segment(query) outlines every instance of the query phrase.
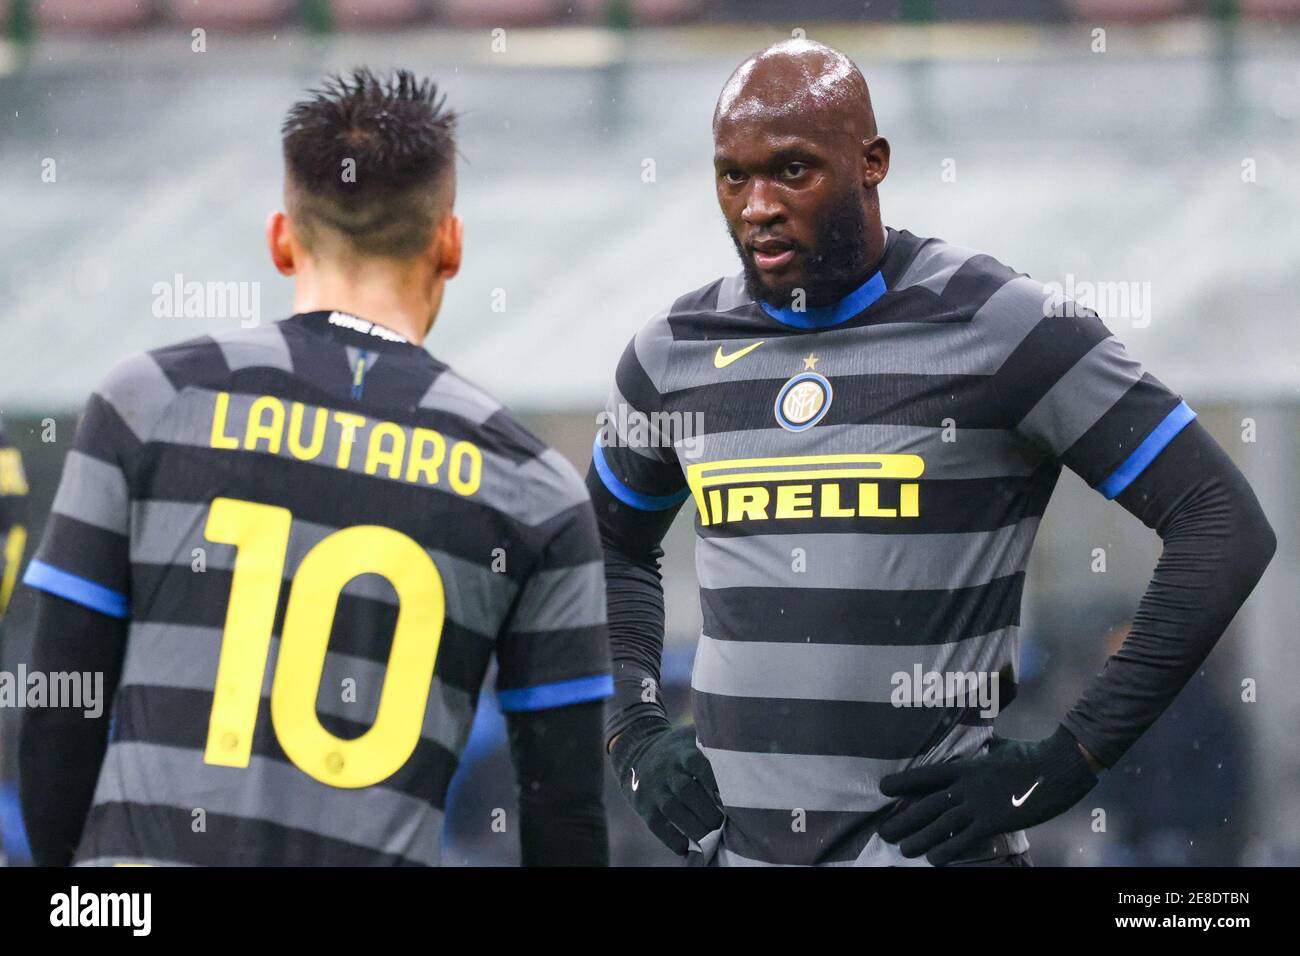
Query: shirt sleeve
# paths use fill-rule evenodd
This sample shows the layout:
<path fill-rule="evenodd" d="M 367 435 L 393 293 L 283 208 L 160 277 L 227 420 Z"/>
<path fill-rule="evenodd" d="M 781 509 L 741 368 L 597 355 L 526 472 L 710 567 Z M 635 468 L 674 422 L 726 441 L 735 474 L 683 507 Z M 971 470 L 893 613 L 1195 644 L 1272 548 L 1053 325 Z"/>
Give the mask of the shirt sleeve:
<path fill-rule="evenodd" d="M 544 545 L 515 602 L 514 608 L 497 644 L 497 697 L 502 712 L 541 710 L 608 698 L 613 688 L 609 659 L 602 555 L 597 528 L 585 487 L 567 462 L 557 462 L 554 471 L 560 477 L 556 488 L 534 487 L 532 494 L 552 493 L 575 502 L 547 522 Z M 558 460 L 558 453 L 548 451 L 547 456 Z"/>
<path fill-rule="evenodd" d="M 665 413 L 661 394 L 651 373 L 666 367 L 667 351 L 671 343 L 666 322 L 652 321 L 627 346 L 620 360 L 606 407 L 599 417 L 600 426 L 593 447 L 593 469 L 608 492 L 624 505 L 642 512 L 675 512 L 690 493 L 673 445 L 674 425 L 671 415 Z"/>
<path fill-rule="evenodd" d="M 1168 707 L 1200 667 L 1264 573 L 1276 549 L 1276 536 L 1249 484 L 1225 452 L 1198 422 L 1183 429 L 1160 455 L 1116 500 L 1160 535 L 1163 551 L 1121 647 L 1113 654 L 1062 723 L 1104 766 L 1113 766 Z"/>
<path fill-rule="evenodd" d="M 80 605 L 42 592 L 35 599 L 30 671 L 47 674 L 86 673 L 103 674 L 102 712 L 98 718 L 88 718 L 83 710 L 70 707 L 37 707 L 24 710 L 20 726 L 18 754 L 20 800 L 23 818 L 37 866 L 66 866 L 71 864 L 90 808 L 107 745 L 112 707 L 121 676 L 129 622 L 101 614 Z"/>
<path fill-rule="evenodd" d="M 1015 431 L 1071 469 L 1109 500 L 1117 497 L 1197 415 L 1180 396 L 1142 368 L 1093 312 L 1059 299 L 1040 316 L 995 376 Z"/>
<path fill-rule="evenodd" d="M 26 533 L 21 512 L 28 486 L 19 451 L 8 443 L 0 432 L 0 618 L 4 614 L 11 596 L 26 542 Z"/>
<path fill-rule="evenodd" d="M 129 539 L 130 503 L 128 475 L 131 462 L 136 460 L 161 390 L 151 387 L 162 373 L 149 356 L 139 356 L 120 365 L 89 399 L 66 460 L 43 538 L 23 578 L 25 584 L 112 617 L 125 618 L 130 615 L 130 588 Z"/>
<path fill-rule="evenodd" d="M 604 553 L 609 632 L 614 671 L 614 694 L 607 706 L 606 739 L 611 739 L 641 719 L 668 720 L 659 691 L 665 620 L 664 598 L 659 568 L 662 541 L 689 493 L 670 433 L 678 424 L 665 412 L 662 389 L 672 338 L 662 315 L 643 328 L 623 352 L 597 437 L 586 482 L 596 511 Z"/>

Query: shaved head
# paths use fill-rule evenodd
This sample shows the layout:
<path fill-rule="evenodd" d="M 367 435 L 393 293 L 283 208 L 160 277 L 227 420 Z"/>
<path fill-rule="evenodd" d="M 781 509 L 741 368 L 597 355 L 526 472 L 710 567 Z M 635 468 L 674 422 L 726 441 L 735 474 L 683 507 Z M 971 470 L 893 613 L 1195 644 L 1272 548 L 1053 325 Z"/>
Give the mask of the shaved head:
<path fill-rule="evenodd" d="M 713 119 L 715 183 L 719 204 L 743 265 L 749 295 L 778 308 L 831 305 L 868 280 L 883 252 L 885 241 L 876 188 L 888 172 L 889 145 L 878 133 L 867 84 L 858 68 L 846 55 L 811 40 L 787 40 L 746 59 L 730 76 L 719 97 Z"/>
<path fill-rule="evenodd" d="M 815 120 L 824 122 L 859 140 L 872 138 L 878 134 L 866 79 L 850 58 L 826 45 L 805 39 L 791 39 L 773 45 L 749 58 L 736 69 L 723 87 L 714 112 L 714 127 L 722 120 L 761 116 L 794 118 L 804 122 Z"/>

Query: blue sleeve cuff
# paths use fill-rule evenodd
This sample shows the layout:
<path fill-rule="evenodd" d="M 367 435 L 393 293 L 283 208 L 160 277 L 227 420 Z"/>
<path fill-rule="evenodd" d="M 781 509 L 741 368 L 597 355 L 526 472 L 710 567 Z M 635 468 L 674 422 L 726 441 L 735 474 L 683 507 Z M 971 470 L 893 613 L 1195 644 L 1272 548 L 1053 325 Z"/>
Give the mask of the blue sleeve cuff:
<path fill-rule="evenodd" d="M 498 690 L 497 695 L 500 708 L 503 712 L 534 711 L 609 698 L 613 693 L 613 680 L 611 675 L 605 674 L 522 688 Z"/>
<path fill-rule="evenodd" d="M 114 618 L 129 618 L 129 601 L 127 595 L 33 558 L 29 564 L 23 579 L 25 584 L 71 601 Z"/>
<path fill-rule="evenodd" d="M 1098 491 L 1108 499 L 1113 499 L 1138 477 L 1183 428 L 1196 418 L 1196 414 L 1185 402 L 1181 402 L 1163 419 L 1116 470 L 1098 486 Z"/>
<path fill-rule="evenodd" d="M 683 502 L 689 494 L 689 487 L 683 487 L 679 492 L 665 496 L 652 496 L 636 491 L 620 481 L 610 468 L 605 458 L 598 435 L 593 445 L 593 463 L 602 482 L 614 497 L 626 504 L 639 510 L 650 511 L 666 510 Z"/>

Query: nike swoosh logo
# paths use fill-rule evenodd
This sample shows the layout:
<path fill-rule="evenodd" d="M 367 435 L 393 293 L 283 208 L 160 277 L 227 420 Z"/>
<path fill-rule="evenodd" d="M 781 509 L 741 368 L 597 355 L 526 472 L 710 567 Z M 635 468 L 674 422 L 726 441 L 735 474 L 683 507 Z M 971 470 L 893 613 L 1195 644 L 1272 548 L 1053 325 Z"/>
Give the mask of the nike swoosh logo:
<path fill-rule="evenodd" d="M 721 346 L 718 347 L 714 357 L 714 362 L 715 368 L 720 369 L 724 368 L 748 354 L 763 344 L 765 340 L 760 341 L 739 350 L 728 355 L 724 353 Z"/>
<path fill-rule="evenodd" d="M 1041 782 L 1039 779 L 1025 794 L 1018 798 L 1013 795 L 1011 799 L 1012 805 L 1017 808 L 1023 805 Z"/>
<path fill-rule="evenodd" d="M 631 788 L 634 792 L 638 789 L 639 785 L 639 781 L 637 777 L 635 769 L 633 767 L 632 771 Z"/>

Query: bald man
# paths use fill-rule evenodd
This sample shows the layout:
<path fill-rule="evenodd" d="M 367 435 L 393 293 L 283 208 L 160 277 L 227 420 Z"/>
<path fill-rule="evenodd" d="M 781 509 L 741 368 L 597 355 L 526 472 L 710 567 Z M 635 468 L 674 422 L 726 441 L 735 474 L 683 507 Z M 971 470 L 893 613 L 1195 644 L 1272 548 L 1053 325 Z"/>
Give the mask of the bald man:
<path fill-rule="evenodd" d="M 878 191 L 889 169 L 890 145 L 878 134 L 866 81 L 848 57 L 816 43 L 792 41 L 769 48 L 740 65 L 722 90 L 713 119 L 715 189 L 743 270 L 681 296 L 639 332 L 622 355 L 588 480 L 602 530 L 616 687 L 606 726 L 607 747 L 624 793 L 651 829 L 674 852 L 716 865 L 1028 865 L 1026 829 L 1071 809 L 1162 712 L 1209 652 L 1272 558 L 1275 537 L 1247 483 L 1179 396 L 1142 369 L 1093 314 L 985 255 L 882 225 Z M 1015 694 L 1020 600 L 1029 550 L 1063 464 L 1155 530 L 1164 552 L 1122 646 L 1056 727 L 1039 741 L 996 737 L 992 720 Z M 703 627 L 693 673 L 694 726 L 671 727 L 658 687 L 665 611 L 658 570 L 661 538 L 687 499 L 695 501 Z"/>

